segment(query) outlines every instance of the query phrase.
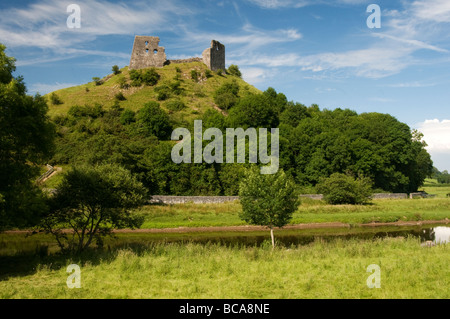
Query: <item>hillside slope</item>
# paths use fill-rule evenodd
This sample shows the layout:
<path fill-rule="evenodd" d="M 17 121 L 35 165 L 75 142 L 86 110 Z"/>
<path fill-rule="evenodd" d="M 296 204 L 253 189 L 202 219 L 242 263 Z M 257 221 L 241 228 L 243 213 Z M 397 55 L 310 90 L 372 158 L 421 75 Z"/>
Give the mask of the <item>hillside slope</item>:
<path fill-rule="evenodd" d="M 152 100 L 160 103 L 162 108 L 169 113 L 173 122 L 179 122 L 181 118 L 188 121 L 211 108 L 218 109 L 214 101 L 214 91 L 225 83 L 235 81 L 239 84 L 241 97 L 249 93 L 261 93 L 257 89 L 238 77 L 226 74 L 219 75 L 214 72 L 210 72 L 210 77 L 207 77 L 207 66 L 200 62 L 191 62 L 193 63 L 171 64 L 155 70 L 160 76 L 158 83 L 153 86 L 142 85 L 138 87 L 121 88 L 120 83 L 124 78 L 127 84 L 131 84 L 129 67 L 121 69 L 121 73 L 117 75 L 110 74 L 102 79 L 103 84 L 97 86 L 94 81 L 83 85 L 62 89 L 45 95 L 49 98 L 49 114 L 52 118 L 57 115 L 65 115 L 72 106 L 94 105 L 97 103 L 102 105 L 104 109 L 109 110 L 116 102 L 116 96 L 120 91 L 127 100 L 119 101 L 121 108 L 137 111 L 147 102 Z M 178 95 L 170 94 L 169 98 L 158 102 L 158 88 L 165 85 L 169 85 L 179 79 L 182 93 Z M 173 111 L 167 108 L 167 104 L 174 100 L 181 100 L 187 107 L 182 110 Z M 52 104 L 50 97 L 54 92 L 63 103 L 58 105 Z M 193 80 L 191 73 L 194 69 L 198 75 L 198 80 Z"/>

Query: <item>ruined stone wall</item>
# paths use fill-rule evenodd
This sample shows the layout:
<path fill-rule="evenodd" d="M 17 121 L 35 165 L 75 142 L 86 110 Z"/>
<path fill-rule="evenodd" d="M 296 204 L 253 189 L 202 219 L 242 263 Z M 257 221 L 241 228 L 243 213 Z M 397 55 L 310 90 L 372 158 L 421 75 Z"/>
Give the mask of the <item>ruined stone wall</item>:
<path fill-rule="evenodd" d="M 203 62 L 202 58 L 194 57 L 192 58 L 184 59 L 172 60 L 168 60 L 168 63 L 166 64 L 179 64 L 184 63 L 199 62 Z"/>
<path fill-rule="evenodd" d="M 213 71 L 217 71 L 220 69 L 225 70 L 225 46 L 219 42 L 215 40 L 211 40 L 211 47 L 203 51 L 202 57 L 203 61 L 209 69 Z"/>
<path fill-rule="evenodd" d="M 136 36 L 134 42 L 131 58 L 130 62 L 129 69 L 140 69 L 152 67 L 162 68 L 166 62 L 165 48 L 158 45 L 160 41 L 159 37 L 143 36 Z"/>

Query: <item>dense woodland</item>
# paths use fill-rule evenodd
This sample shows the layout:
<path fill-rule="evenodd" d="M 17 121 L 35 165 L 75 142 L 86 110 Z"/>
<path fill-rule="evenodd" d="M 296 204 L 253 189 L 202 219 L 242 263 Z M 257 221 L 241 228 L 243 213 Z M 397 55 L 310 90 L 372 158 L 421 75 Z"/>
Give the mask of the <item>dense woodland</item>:
<path fill-rule="evenodd" d="M 293 177 L 299 187 L 314 187 L 322 177 L 327 177 L 336 172 L 368 177 L 372 180 L 374 189 L 381 191 L 398 192 L 411 192 L 416 190 L 432 172 L 432 162 L 419 132 L 412 132 L 409 127 L 388 114 L 372 113 L 359 114 L 347 109 L 321 110 L 316 104 L 308 107 L 299 103 L 289 102 L 284 95 L 271 88 L 260 94 L 246 94 L 244 98 L 239 96 L 240 86 L 231 80 L 215 90 L 214 100 L 226 113 L 211 108 L 197 118 L 203 120 L 203 128 L 216 127 L 225 132 L 225 128 L 271 128 L 280 127 L 280 168 Z M 152 194 L 195 195 L 237 195 L 239 183 L 248 164 L 174 164 L 171 159 L 171 151 L 174 144 L 170 139 L 171 131 L 177 127 L 157 101 L 148 101 L 137 112 L 121 108 L 119 104 L 106 111 L 101 105 L 85 106 L 72 106 L 67 115 L 54 118 L 57 128 L 56 151 L 51 164 L 95 164 L 105 162 L 119 164 L 137 175 Z M 193 120 L 187 128 L 193 133 Z"/>

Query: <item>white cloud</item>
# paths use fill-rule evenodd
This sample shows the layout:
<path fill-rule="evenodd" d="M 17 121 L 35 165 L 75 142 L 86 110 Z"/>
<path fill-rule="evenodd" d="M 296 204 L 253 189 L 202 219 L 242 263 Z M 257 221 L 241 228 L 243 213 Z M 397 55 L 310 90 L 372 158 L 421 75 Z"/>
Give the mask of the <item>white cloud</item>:
<path fill-rule="evenodd" d="M 96 40 L 99 36 L 112 35 L 130 35 L 141 33 L 144 29 L 147 33 L 152 33 L 163 28 L 167 31 L 174 27 L 171 17 L 176 16 L 188 15 L 193 11 L 186 6 L 173 0 L 167 1 L 141 1 L 128 4 L 122 3 L 114 3 L 102 0 L 82 0 L 77 2 L 81 9 L 81 29 L 69 29 L 66 24 L 69 15 L 66 11 L 68 3 L 57 0 L 43 0 L 21 9 L 14 8 L 2 10 L 0 14 L 0 39 L 9 47 L 24 48 L 37 48 L 53 52 L 57 57 L 53 56 L 52 59 L 58 59 L 58 57 L 70 58 L 74 56 L 85 55 L 86 51 L 79 47 Z M 87 54 L 96 55 L 104 55 L 108 52 L 91 51 Z M 39 58 L 31 61 L 40 62 Z M 23 64 L 29 64 L 26 60 Z"/>
<path fill-rule="evenodd" d="M 59 83 L 57 82 L 53 84 L 43 83 L 33 83 L 29 89 L 29 93 L 32 94 L 38 93 L 42 95 L 44 95 L 51 92 L 66 88 L 76 86 L 81 84 L 79 83 Z"/>
<path fill-rule="evenodd" d="M 434 119 L 432 120 L 427 120 L 419 124 L 418 130 L 424 134 L 424 138 L 423 139 L 428 145 L 427 149 L 431 152 L 443 152 L 448 153 L 450 159 L 450 120 L 444 120 Z"/>
<path fill-rule="evenodd" d="M 446 0 L 419 0 L 421 1 L 416 1 L 412 3 L 412 9 L 415 17 L 424 20 L 428 20 L 440 23 L 443 22 L 450 22 L 450 1 Z"/>

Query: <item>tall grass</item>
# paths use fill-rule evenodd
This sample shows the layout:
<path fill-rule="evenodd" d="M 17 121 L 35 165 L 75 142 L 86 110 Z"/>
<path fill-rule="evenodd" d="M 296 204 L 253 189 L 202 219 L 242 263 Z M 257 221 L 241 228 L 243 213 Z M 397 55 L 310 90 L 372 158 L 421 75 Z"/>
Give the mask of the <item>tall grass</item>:
<path fill-rule="evenodd" d="M 228 247 L 220 245 L 174 244 L 156 244 L 144 249 L 124 249 L 76 258 L 70 258 L 39 264 L 31 274 L 12 276 L 0 282 L 0 298 L 152 298 L 156 299 L 177 298 L 392 298 L 450 298 L 449 245 L 444 245 L 428 248 L 421 247 L 417 238 L 362 241 L 356 240 L 335 240 L 331 242 L 316 241 L 306 246 L 281 247 L 272 251 L 269 246 L 255 247 Z M 68 289 L 66 285 L 66 266 L 76 262 L 81 268 L 81 289 Z M 365 283 L 369 275 L 366 270 L 371 263 L 381 266 L 381 289 L 369 289 Z"/>

